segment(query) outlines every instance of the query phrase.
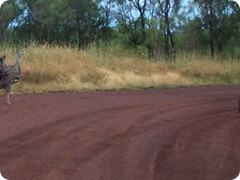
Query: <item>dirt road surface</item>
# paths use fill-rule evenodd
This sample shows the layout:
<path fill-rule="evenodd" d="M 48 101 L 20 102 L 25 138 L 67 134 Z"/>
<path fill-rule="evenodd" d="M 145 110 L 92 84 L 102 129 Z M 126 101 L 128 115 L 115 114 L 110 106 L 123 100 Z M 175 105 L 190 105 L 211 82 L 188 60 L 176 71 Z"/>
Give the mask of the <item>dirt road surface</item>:
<path fill-rule="evenodd" d="M 79 92 L 69 92 L 23 95 L 17 95 L 11 98 L 13 104 L 10 106 L 5 104 L 5 96 L 0 96 L 0 173 L 9 180 L 114 180 L 232 180 L 237 176 L 240 170 L 240 115 L 238 111 L 238 103 L 240 92 L 240 86 L 220 86 L 216 87 L 181 88 L 171 89 L 153 89 L 137 91 Z"/>

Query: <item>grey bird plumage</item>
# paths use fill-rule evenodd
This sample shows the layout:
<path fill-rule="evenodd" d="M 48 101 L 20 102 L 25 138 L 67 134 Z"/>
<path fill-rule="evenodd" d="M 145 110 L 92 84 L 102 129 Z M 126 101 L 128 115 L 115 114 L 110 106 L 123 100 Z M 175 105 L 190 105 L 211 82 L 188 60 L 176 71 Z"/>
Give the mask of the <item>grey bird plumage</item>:
<path fill-rule="evenodd" d="M 5 64 L 5 60 L 6 56 L 2 56 L 2 59 L 0 59 L 0 67 L 1 65 L 0 74 L 0 89 L 4 89 L 6 90 L 7 98 L 7 104 L 11 104 L 9 98 L 10 100 L 10 94 L 12 93 L 12 89 L 13 85 L 14 84 L 18 82 L 20 78 L 20 74 L 21 70 L 20 61 L 21 56 L 24 54 L 24 51 L 16 51 L 16 61 L 14 65 L 7 65 Z"/>

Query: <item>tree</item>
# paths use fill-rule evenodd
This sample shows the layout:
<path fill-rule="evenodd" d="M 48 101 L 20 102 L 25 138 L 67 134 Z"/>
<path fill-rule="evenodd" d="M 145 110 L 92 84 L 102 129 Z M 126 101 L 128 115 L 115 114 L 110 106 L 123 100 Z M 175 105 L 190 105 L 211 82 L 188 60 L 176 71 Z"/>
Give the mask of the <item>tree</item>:
<path fill-rule="evenodd" d="M 232 52 L 232 44 L 238 44 L 240 24 L 239 21 L 240 18 L 239 9 L 235 3 L 230 3 L 226 0 L 219 1 L 215 0 L 191 0 L 195 4 L 187 5 L 178 0 L 90 0 L 88 1 L 82 0 L 10 0 L 2 6 L 0 13 L 0 38 L 1 42 L 13 40 L 23 42 L 30 42 L 34 41 L 40 43 L 73 45 L 79 48 L 86 48 L 93 43 L 100 41 L 108 42 L 115 39 L 117 43 L 122 43 L 126 46 L 131 47 L 142 56 L 158 59 L 163 57 L 167 60 L 174 60 L 177 50 L 184 51 L 210 52 L 212 58 L 217 54 L 226 54 L 226 51 Z"/>
<path fill-rule="evenodd" d="M 23 0 L 20 2 L 20 6 L 24 7 L 25 11 L 24 10 L 25 17 L 23 23 L 19 24 L 18 35 L 23 40 L 29 39 L 43 43 L 44 42 L 50 43 L 67 44 L 77 44 L 79 48 L 85 48 L 94 41 L 98 39 L 98 33 L 103 25 L 103 17 L 100 12 L 99 1 L 93 0 L 88 1 L 80 0 L 34 0 Z"/>
<path fill-rule="evenodd" d="M 100 37 L 98 38 L 102 38 L 105 43 L 106 41 L 106 43 L 110 41 L 112 32 L 111 23 L 112 23 L 114 18 L 112 14 L 112 10 L 114 6 L 114 0 L 102 0 L 100 3 L 100 12 L 102 15 L 102 25 L 100 31 Z"/>
<path fill-rule="evenodd" d="M 132 1 L 132 3 L 138 12 L 139 13 L 139 17 L 138 18 L 140 19 L 141 23 L 142 39 L 142 42 L 141 43 L 143 44 L 146 38 L 145 27 L 145 14 L 146 10 L 147 0 L 139 1 L 141 0 L 129 0 L 131 3 Z"/>
<path fill-rule="evenodd" d="M 145 30 L 146 26 L 146 18 L 145 18 L 147 10 L 147 0 L 120 0 L 116 1 L 117 10 L 115 14 L 115 18 L 116 18 L 118 23 L 123 29 L 129 33 L 131 42 L 132 42 L 134 47 L 137 48 L 139 44 L 140 45 L 144 45 L 144 43 L 146 39 L 146 34 Z"/>
<path fill-rule="evenodd" d="M 16 1 L 10 0 L 6 2 L 2 5 L 2 6 L 0 10 L 0 42 L 4 42 L 5 38 L 6 39 L 5 35 L 7 31 L 7 29 L 14 20 L 17 17 L 21 14 L 23 10 L 18 6 Z"/>
<path fill-rule="evenodd" d="M 88 1 L 82 0 L 70 0 L 72 1 L 67 1 L 68 10 L 68 14 L 77 31 L 78 41 L 78 47 L 81 48 L 85 48 L 92 42 L 96 39 L 97 34 L 102 22 L 102 17 L 100 14 L 100 10 L 97 2 L 92 0 Z"/>
<path fill-rule="evenodd" d="M 43 31 L 42 32 L 42 37 L 40 37 L 46 41 L 46 42 L 50 44 L 58 39 L 59 38 L 55 35 L 59 35 L 56 31 L 57 27 L 59 26 L 59 22 L 61 22 L 64 20 L 65 16 L 61 13 L 64 9 L 63 3 L 65 3 L 61 0 L 38 0 L 36 4 L 37 6 L 37 11 L 36 15 L 40 26 Z"/>
<path fill-rule="evenodd" d="M 236 26 L 239 22 L 236 15 L 236 11 L 234 9 L 234 5 L 230 4 L 228 0 L 216 1 L 218 0 L 202 0 L 198 1 L 197 0 L 193 1 L 197 4 L 199 14 L 201 18 L 201 23 L 204 30 L 208 31 L 209 46 L 212 59 L 215 56 L 217 49 L 219 53 L 223 53 L 224 47 L 227 41 L 228 38 L 229 40 L 236 30 L 238 26 Z"/>
<path fill-rule="evenodd" d="M 180 5 L 180 1 L 178 0 L 157 0 L 159 8 L 159 9 L 158 13 L 161 18 L 162 16 L 164 20 L 162 22 L 161 27 L 163 31 L 164 39 L 165 58 L 168 60 L 169 59 L 175 58 L 175 44 L 171 30 L 171 25 L 173 22 L 174 21 L 170 22 L 170 13 L 174 13 L 175 10 L 175 12 L 179 9 Z"/>

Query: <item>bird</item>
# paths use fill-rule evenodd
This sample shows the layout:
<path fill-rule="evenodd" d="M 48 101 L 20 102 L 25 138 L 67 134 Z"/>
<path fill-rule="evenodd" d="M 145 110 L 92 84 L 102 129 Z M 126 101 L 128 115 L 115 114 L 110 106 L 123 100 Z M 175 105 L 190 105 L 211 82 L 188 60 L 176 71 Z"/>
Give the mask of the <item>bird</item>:
<path fill-rule="evenodd" d="M 1 70 L 0 83 L 0 89 L 4 89 L 6 90 L 7 98 L 7 104 L 11 105 L 10 99 L 10 95 L 12 94 L 13 83 L 14 84 L 18 82 L 20 78 L 21 68 L 20 63 L 20 59 L 25 52 L 26 51 L 21 51 L 17 50 L 16 53 L 16 61 L 14 65 L 7 65 L 5 64 L 5 60 L 6 56 L 2 58 L 2 63 L 0 63 L 0 65 L 2 64 Z"/>

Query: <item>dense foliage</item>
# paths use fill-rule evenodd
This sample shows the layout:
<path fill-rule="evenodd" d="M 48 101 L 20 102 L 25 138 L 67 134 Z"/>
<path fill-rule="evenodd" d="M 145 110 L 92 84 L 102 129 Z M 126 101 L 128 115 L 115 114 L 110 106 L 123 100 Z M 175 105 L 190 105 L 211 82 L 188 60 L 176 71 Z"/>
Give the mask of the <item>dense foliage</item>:
<path fill-rule="evenodd" d="M 0 40 L 1 44 L 13 46 L 21 44 L 27 44 L 32 42 L 52 44 L 53 45 L 65 45 L 82 49 L 88 48 L 92 43 L 101 46 L 114 45 L 118 45 L 125 48 L 137 50 L 141 56 L 156 59 L 174 60 L 179 53 L 187 53 L 192 52 L 206 55 L 222 57 L 240 58 L 240 10 L 238 6 L 235 2 L 227 0 L 190 0 L 187 2 L 183 0 L 115 0 L 13 0 L 9 0 L 2 5 L 0 12 Z"/>

